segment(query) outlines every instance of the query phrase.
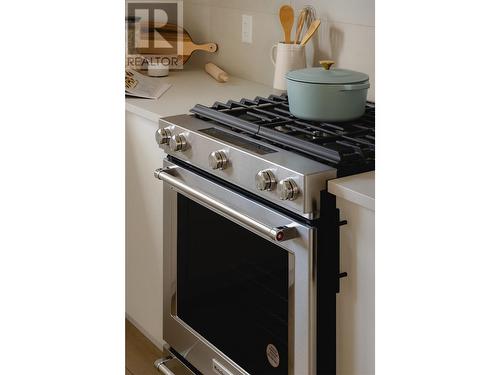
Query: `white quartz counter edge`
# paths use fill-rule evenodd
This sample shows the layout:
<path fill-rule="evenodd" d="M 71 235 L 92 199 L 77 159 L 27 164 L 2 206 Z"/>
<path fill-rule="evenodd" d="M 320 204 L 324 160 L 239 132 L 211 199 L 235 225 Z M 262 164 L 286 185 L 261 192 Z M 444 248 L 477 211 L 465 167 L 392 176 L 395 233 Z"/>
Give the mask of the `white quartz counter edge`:
<path fill-rule="evenodd" d="M 242 98 L 247 98 L 252 99 L 257 96 L 267 97 L 271 94 L 280 94 L 269 86 L 253 82 L 236 77 L 231 77 L 228 83 L 220 83 L 216 81 L 203 70 L 194 68 L 188 68 L 181 71 L 171 71 L 168 77 L 158 78 L 158 80 L 163 80 L 173 85 L 157 100 L 128 97 L 126 99 L 126 111 L 130 112 L 155 122 L 161 117 L 177 115 L 188 113 L 191 108 L 196 104 L 202 104 L 210 107 L 215 101 L 225 102 L 228 100 L 239 100 Z"/>
<path fill-rule="evenodd" d="M 330 180 L 328 184 L 328 191 L 333 194 L 339 197 L 347 200 L 371 210 L 375 212 L 375 172 L 373 171 L 342 178 Z"/>

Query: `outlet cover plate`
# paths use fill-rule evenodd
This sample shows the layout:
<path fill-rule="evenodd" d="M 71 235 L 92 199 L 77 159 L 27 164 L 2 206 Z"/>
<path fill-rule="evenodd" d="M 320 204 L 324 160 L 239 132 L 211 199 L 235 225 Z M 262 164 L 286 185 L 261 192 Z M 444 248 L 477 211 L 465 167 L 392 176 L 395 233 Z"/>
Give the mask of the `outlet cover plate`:
<path fill-rule="evenodd" d="M 253 29 L 252 31 L 253 25 L 252 26 L 253 21 L 253 17 L 249 15 L 242 15 L 242 42 L 251 44 L 253 42 L 252 37 Z"/>

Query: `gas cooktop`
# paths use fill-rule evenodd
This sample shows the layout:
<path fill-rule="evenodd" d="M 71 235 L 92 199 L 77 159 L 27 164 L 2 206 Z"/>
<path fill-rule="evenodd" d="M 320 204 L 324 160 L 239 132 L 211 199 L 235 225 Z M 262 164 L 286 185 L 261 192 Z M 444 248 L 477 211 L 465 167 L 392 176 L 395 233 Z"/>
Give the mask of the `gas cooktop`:
<path fill-rule="evenodd" d="M 337 177 L 373 170 L 375 166 L 375 104 L 371 102 L 366 102 L 366 111 L 363 117 L 349 122 L 335 122 L 331 123 L 302 120 L 295 117 L 290 113 L 286 93 L 280 96 L 271 94 L 268 98 L 258 97 L 252 100 L 243 98 L 239 101 L 230 100 L 225 103 L 217 102 L 210 107 L 198 104 L 190 110 L 200 119 L 211 121 L 228 128 L 232 131 L 242 133 L 265 142 L 276 145 L 287 150 L 298 153 L 325 164 L 335 167 L 337 171 Z"/>

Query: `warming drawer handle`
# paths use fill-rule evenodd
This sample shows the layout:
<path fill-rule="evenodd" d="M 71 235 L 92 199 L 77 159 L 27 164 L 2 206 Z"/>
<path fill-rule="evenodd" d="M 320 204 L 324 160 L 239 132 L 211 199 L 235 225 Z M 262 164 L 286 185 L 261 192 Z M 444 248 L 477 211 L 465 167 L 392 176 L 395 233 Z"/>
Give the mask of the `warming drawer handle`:
<path fill-rule="evenodd" d="M 154 365 L 157 370 L 161 373 L 165 375 L 177 375 L 169 369 L 165 364 L 174 358 L 170 356 L 168 357 L 159 359 L 155 361 Z"/>
<path fill-rule="evenodd" d="M 297 237 L 298 235 L 296 228 L 287 226 L 275 227 L 269 227 L 238 211 L 229 207 L 213 198 L 187 185 L 172 175 L 177 167 L 158 168 L 154 173 L 155 177 L 169 184 L 178 190 L 197 199 L 205 204 L 218 210 L 235 220 L 250 227 L 271 240 L 279 242 L 288 240 Z"/>

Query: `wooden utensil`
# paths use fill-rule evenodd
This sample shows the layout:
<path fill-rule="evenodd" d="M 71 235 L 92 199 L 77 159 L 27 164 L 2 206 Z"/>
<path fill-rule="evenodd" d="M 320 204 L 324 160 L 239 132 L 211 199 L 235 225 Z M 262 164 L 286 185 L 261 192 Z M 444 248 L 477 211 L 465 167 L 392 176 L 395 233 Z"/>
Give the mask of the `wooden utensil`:
<path fill-rule="evenodd" d="M 306 16 L 306 10 L 304 9 L 302 9 L 299 16 L 297 25 L 296 29 L 296 33 L 294 43 L 297 44 L 298 44 L 301 32 L 302 32 L 302 30 Z"/>
<path fill-rule="evenodd" d="M 293 27 L 294 19 L 294 12 L 292 7 L 288 5 L 284 5 L 280 7 L 279 14 L 280 20 L 284 33 L 284 37 L 285 43 L 290 44 L 291 42 L 291 32 Z"/>
<path fill-rule="evenodd" d="M 216 65 L 212 63 L 207 63 L 205 66 L 205 71 L 210 75 L 217 81 L 221 83 L 226 83 L 229 79 L 229 75 L 219 67 Z"/>
<path fill-rule="evenodd" d="M 312 22 L 309 28 L 303 38 L 300 44 L 302 46 L 304 46 L 312 37 L 315 33 L 319 27 L 321 22 L 319 19 L 316 19 L 316 20 Z"/>
<path fill-rule="evenodd" d="M 184 29 L 172 24 L 168 24 L 157 28 L 154 24 L 146 28 L 145 25 L 141 25 L 141 31 L 142 40 L 156 40 L 160 45 L 168 42 L 172 44 L 176 43 L 178 39 L 178 33 L 182 33 L 183 45 L 182 55 L 178 54 L 180 58 L 182 56 L 183 63 L 187 63 L 193 52 L 200 50 L 212 53 L 217 51 L 218 47 L 216 43 L 198 44 L 194 43 L 189 33 Z M 172 55 L 172 48 L 136 48 L 137 53 L 141 54 Z M 159 33 L 158 34 L 154 32 L 155 30 Z"/>

